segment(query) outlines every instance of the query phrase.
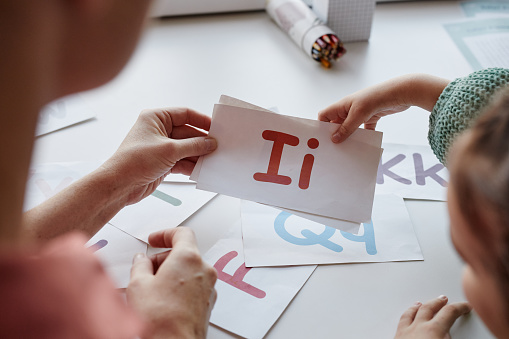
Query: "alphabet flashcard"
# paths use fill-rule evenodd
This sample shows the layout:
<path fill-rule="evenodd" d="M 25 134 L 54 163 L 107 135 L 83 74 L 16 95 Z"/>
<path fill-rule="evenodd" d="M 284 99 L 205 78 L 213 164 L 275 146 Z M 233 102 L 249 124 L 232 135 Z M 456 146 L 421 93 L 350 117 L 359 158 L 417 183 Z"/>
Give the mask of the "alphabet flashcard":
<path fill-rule="evenodd" d="M 282 210 L 248 201 L 242 201 L 242 225 L 245 261 L 247 267 L 344 263 L 424 260 L 404 202 L 401 197 L 394 195 L 375 195 L 372 220 L 362 225 L 358 235 L 335 229 L 297 216 Z"/>
<path fill-rule="evenodd" d="M 278 207 L 278 208 L 291 214 L 303 218 L 313 221 L 320 224 L 325 225 L 346 232 L 354 234 L 358 234 L 361 224 L 357 222 L 352 222 L 344 220 L 326 217 L 294 210 Z"/>
<path fill-rule="evenodd" d="M 95 113 L 88 108 L 79 94 L 72 96 L 54 102 L 44 107 L 40 112 L 38 124 L 36 132 L 36 136 L 47 134 L 81 122 L 95 118 Z"/>
<path fill-rule="evenodd" d="M 371 213 L 377 169 L 381 151 L 381 132 L 358 130 L 353 137 L 341 144 L 333 144 L 329 137 L 337 126 L 329 123 L 281 115 L 271 112 L 219 104 L 215 106 L 210 134 L 218 140 L 218 148 L 213 153 L 203 157 L 197 179 L 197 188 L 271 205 L 326 217 L 360 223 L 371 219 Z"/>
<path fill-rule="evenodd" d="M 87 242 L 86 246 L 91 248 L 100 259 L 106 271 L 110 276 L 114 282 L 117 288 L 126 288 L 128 284 L 130 276 L 130 270 L 133 258 L 136 253 L 147 253 L 147 244 L 133 237 L 109 224 L 107 224 Z M 30 169 L 26 192 L 24 209 L 27 210 L 33 208 L 51 197 L 85 175 L 93 171 L 99 165 L 94 163 L 78 162 L 74 163 L 53 163 L 41 164 L 34 166 Z"/>
<path fill-rule="evenodd" d="M 187 183 L 168 183 L 166 182 L 159 185 L 157 189 L 149 196 L 137 203 L 133 205 L 126 206 L 110 220 L 111 224 L 142 241 L 148 242 L 148 236 L 153 232 L 168 228 L 176 227 L 188 218 L 213 198 L 217 194 L 195 189 L 196 185 Z"/>
<path fill-rule="evenodd" d="M 110 224 L 107 224 L 87 242 L 86 246 L 91 248 L 99 258 L 108 273 L 113 280 L 117 288 L 127 288 L 130 278 L 130 271 L 132 264 L 132 259 L 136 253 L 147 253 L 147 244 L 118 229 Z"/>
<path fill-rule="evenodd" d="M 190 180 L 189 176 L 183 174 L 171 173 L 165 177 L 163 181 L 166 182 L 170 182 L 187 183 L 194 184 L 195 182 L 191 180 Z"/>
<path fill-rule="evenodd" d="M 68 163 L 48 163 L 35 165 L 31 167 L 28 178 L 24 204 L 25 211 L 30 209 L 45 201 L 77 180 L 96 169 L 100 165 L 92 162 L 70 162 Z"/>
<path fill-rule="evenodd" d="M 315 265 L 297 267 L 249 268 L 245 266 L 240 224 L 236 224 L 225 238 L 220 240 L 203 256 L 204 260 L 215 268 L 218 274 L 218 279 L 216 283 L 217 299 L 210 318 L 210 322 L 233 333 L 246 338 L 263 338 L 280 316 L 311 275 L 315 269 Z"/>
<path fill-rule="evenodd" d="M 378 169 L 376 183 L 376 194 L 387 194 L 394 193 L 404 198 L 411 199 L 434 200 L 445 201 L 449 177 L 449 173 L 443 164 L 441 164 L 429 146 L 419 145 L 384 144 L 384 151 Z"/>

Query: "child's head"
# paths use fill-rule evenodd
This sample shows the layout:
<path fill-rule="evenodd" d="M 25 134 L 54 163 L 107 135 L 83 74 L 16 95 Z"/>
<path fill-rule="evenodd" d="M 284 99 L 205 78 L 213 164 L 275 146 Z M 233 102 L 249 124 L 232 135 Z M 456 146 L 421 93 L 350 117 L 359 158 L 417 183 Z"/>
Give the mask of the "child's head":
<path fill-rule="evenodd" d="M 450 155 L 449 164 L 451 175 L 448 204 L 451 224 L 451 237 L 456 248 L 466 263 L 463 279 L 463 286 L 467 299 L 492 332 L 499 338 L 509 336 L 509 158 L 509 88 L 502 90 L 492 104 L 475 123 L 472 128 L 458 139 Z"/>

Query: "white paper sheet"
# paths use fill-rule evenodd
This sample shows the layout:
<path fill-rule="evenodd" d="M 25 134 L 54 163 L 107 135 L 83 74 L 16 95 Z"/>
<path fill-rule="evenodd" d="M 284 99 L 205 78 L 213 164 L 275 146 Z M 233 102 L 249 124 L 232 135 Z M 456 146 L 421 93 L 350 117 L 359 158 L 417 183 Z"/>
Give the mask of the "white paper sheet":
<path fill-rule="evenodd" d="M 359 127 L 354 134 L 349 137 L 352 139 L 361 142 L 366 143 L 375 147 L 380 147 L 382 140 L 383 133 L 372 133 L 372 131 L 366 130 Z M 219 100 L 219 104 L 221 104 L 235 107 L 246 108 L 266 112 L 279 113 L 278 107 L 274 107 L 269 110 L 249 103 L 236 98 L 231 97 L 226 95 L 221 95 Z M 196 165 L 189 179 L 193 181 L 198 181 L 199 175 L 201 168 L 202 162 L 204 157 L 202 155 L 198 160 Z"/>
<path fill-rule="evenodd" d="M 225 95 L 221 95 L 219 101 L 220 104 L 229 105 L 229 106 L 245 108 L 262 111 L 263 112 L 272 112 L 277 113 L 275 110 L 271 111 L 263 108 L 235 98 Z M 199 175 L 204 157 L 202 155 L 198 160 L 189 179 L 194 181 L 198 181 Z"/>
<path fill-rule="evenodd" d="M 505 0 L 473 0 L 469 1 L 461 1 L 460 5 L 462 6 L 463 11 L 467 17 L 492 16 L 509 16 L 509 3 Z"/>
<path fill-rule="evenodd" d="M 396 194 L 404 198 L 414 199 L 446 201 L 449 174 L 447 170 L 439 161 L 433 153 L 429 146 L 417 145 L 384 144 L 384 151 L 380 163 L 377 176 L 376 194 Z"/>
<path fill-rule="evenodd" d="M 86 246 L 92 248 L 103 264 L 105 269 L 113 280 L 117 288 L 127 288 L 130 278 L 130 272 L 134 255 L 138 253 L 147 253 L 147 244 L 131 236 L 109 224 L 107 224 L 87 242 Z"/>
<path fill-rule="evenodd" d="M 278 207 L 278 209 L 289 212 L 289 213 L 309 220 L 320 224 L 327 225 L 330 227 L 343 231 L 348 232 L 353 234 L 357 234 L 362 224 L 339 219 L 325 217 L 308 213 L 306 213 L 290 209 L 286 209 Z"/>
<path fill-rule="evenodd" d="M 218 139 L 218 150 L 204 157 L 199 174 L 197 188 L 216 192 L 245 199 L 328 217 L 357 222 L 370 220 L 376 168 L 382 149 L 370 145 L 368 138 L 365 143 L 355 140 L 363 135 L 378 135 L 381 139 L 381 134 L 373 131 L 365 131 L 339 145 L 330 142 L 330 135 L 337 126 L 332 124 L 225 105 L 216 105 L 210 135 Z M 294 146 L 271 140 L 281 137 Z M 277 151 L 278 145 L 283 148 Z M 309 158 L 313 161 L 310 166 Z"/>
<path fill-rule="evenodd" d="M 109 224 L 107 224 L 87 242 L 86 246 L 93 246 L 97 255 L 103 264 L 107 272 L 114 282 L 117 288 L 126 288 L 128 284 L 130 275 L 130 270 L 133 258 L 136 253 L 147 253 L 147 244 L 131 236 Z M 75 162 L 77 163 L 47 163 L 34 166 L 30 169 L 25 198 L 24 210 L 30 209 L 43 202 L 68 186 L 75 181 L 96 169 L 99 164 L 95 163 Z"/>
<path fill-rule="evenodd" d="M 99 165 L 98 163 L 88 162 L 73 162 L 71 163 L 48 163 L 35 165 L 30 168 L 27 182 L 27 186 L 25 194 L 24 208 L 25 212 L 43 202 L 68 186 L 75 181 L 95 170 Z"/>
<path fill-rule="evenodd" d="M 171 173 L 165 177 L 163 181 L 166 182 L 171 182 L 188 183 L 195 184 L 195 181 L 192 180 L 191 181 L 189 176 L 181 174 L 177 174 Z"/>
<path fill-rule="evenodd" d="M 474 70 L 478 70 L 493 67 L 498 67 L 509 68 L 509 16 L 503 17 L 487 17 L 476 19 L 469 19 L 443 25 L 453 41 Z"/>
<path fill-rule="evenodd" d="M 373 222 L 363 224 L 359 236 L 337 230 L 278 210 L 271 207 L 247 201 L 242 201 L 242 225 L 245 260 L 247 267 L 315 264 L 374 262 L 423 260 L 423 256 L 404 202 L 402 198 L 395 195 L 376 195 L 373 208 Z"/>
<path fill-rule="evenodd" d="M 218 295 L 216 303 L 212 311 L 210 322 L 229 331 L 246 338 L 263 338 L 307 280 L 317 266 L 310 266 L 275 268 L 246 268 L 244 264 L 240 224 L 236 224 L 232 231 L 223 239 L 219 241 L 203 256 L 204 260 L 215 267 L 218 272 L 218 280 L 216 284 L 216 288 Z"/>
<path fill-rule="evenodd" d="M 173 228 L 178 226 L 214 197 L 215 193 L 197 190 L 195 188 L 195 184 L 181 183 L 162 183 L 154 193 L 136 204 L 125 207 L 114 217 L 110 221 L 111 224 L 142 241 L 148 242 L 148 236 L 153 232 L 168 228 Z"/>
<path fill-rule="evenodd" d="M 40 136 L 84 121 L 92 119 L 96 116 L 94 112 L 84 104 L 83 99 L 78 95 L 67 97 L 67 98 L 56 101 L 44 107 L 41 111 L 39 115 L 38 125 L 36 131 L 36 136 Z"/>

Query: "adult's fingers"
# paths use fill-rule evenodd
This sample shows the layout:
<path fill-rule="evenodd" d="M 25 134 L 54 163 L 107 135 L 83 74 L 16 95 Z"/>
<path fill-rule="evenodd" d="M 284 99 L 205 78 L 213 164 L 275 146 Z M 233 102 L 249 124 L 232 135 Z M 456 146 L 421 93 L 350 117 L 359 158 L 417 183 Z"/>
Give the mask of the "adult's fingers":
<path fill-rule="evenodd" d="M 211 119 L 209 116 L 200 113 L 192 109 L 188 108 L 168 108 L 164 110 L 171 116 L 172 126 L 177 126 L 190 125 L 207 131 L 210 129 Z"/>
<path fill-rule="evenodd" d="M 180 126 L 174 127 L 170 135 L 172 139 L 183 139 L 195 137 L 206 136 L 207 134 L 201 130 L 198 129 L 188 125 L 183 125 L 185 126 Z"/>
<path fill-rule="evenodd" d="M 424 321 L 428 321 L 432 319 L 447 303 L 449 299 L 445 296 L 441 295 L 439 297 L 426 302 L 420 307 L 415 318 L 417 322 L 417 320 Z"/>
<path fill-rule="evenodd" d="M 145 122 L 156 123 L 158 127 L 165 129 L 167 134 L 170 135 L 175 127 L 178 127 L 188 125 L 204 130 L 210 130 L 211 118 L 207 116 L 189 108 L 161 108 L 157 109 L 148 109 L 141 111 L 139 119 Z"/>
<path fill-rule="evenodd" d="M 217 291 L 214 287 L 209 297 L 209 304 L 207 312 L 207 319 L 210 319 L 211 313 L 214 306 L 216 302 L 217 298 Z"/>
<path fill-rule="evenodd" d="M 130 278 L 131 276 L 131 281 L 138 279 L 143 279 L 144 277 L 153 275 L 154 273 L 152 261 L 143 253 L 139 253 L 134 256 L 133 261 L 133 265 L 132 263 Z"/>
<path fill-rule="evenodd" d="M 152 262 L 154 269 L 154 273 L 156 273 L 158 269 L 161 265 L 171 253 L 171 248 L 170 250 L 155 254 L 150 256 L 149 258 Z"/>
<path fill-rule="evenodd" d="M 447 333 L 453 325 L 456 320 L 461 316 L 466 314 L 470 312 L 472 308 L 469 303 L 463 302 L 456 303 L 450 304 L 444 306 L 435 316 L 433 320 Z"/>
<path fill-rule="evenodd" d="M 422 304 L 423 303 L 417 302 L 409 308 L 404 312 L 400 318 L 400 320 L 398 326 L 398 330 L 405 328 L 411 325 L 412 324 L 419 309 L 422 305 Z"/>
<path fill-rule="evenodd" d="M 208 137 L 193 137 L 195 138 L 179 139 L 181 140 L 168 139 L 168 149 L 167 147 L 168 154 L 167 156 L 174 159 L 178 161 L 182 159 L 187 158 L 194 156 L 199 156 L 207 154 L 213 152 L 217 147 L 217 142 L 214 138 Z"/>
<path fill-rule="evenodd" d="M 150 234 L 148 240 L 150 245 L 154 247 L 161 248 L 172 248 L 174 252 L 181 249 L 186 248 L 190 249 L 197 250 L 197 244 L 196 239 L 194 233 L 190 228 L 186 227 L 177 227 L 175 228 L 162 230 L 154 233 Z"/>
<path fill-rule="evenodd" d="M 196 164 L 196 160 L 194 161 L 186 159 L 182 159 L 175 164 L 171 170 L 171 173 L 178 173 L 187 175 L 191 175 L 192 172 Z"/>

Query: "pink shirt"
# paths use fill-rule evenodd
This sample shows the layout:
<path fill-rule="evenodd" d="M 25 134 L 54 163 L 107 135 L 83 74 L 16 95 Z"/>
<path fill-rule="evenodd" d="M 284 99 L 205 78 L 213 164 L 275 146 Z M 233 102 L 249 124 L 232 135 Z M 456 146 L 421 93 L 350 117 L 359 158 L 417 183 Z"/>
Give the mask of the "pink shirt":
<path fill-rule="evenodd" d="M 134 338 L 142 331 L 142 324 L 133 311 L 129 309 L 109 278 L 97 258 L 93 255 L 92 250 L 84 247 L 86 240 L 82 235 L 72 234 L 56 239 L 38 250 L 0 251 L 0 337 L 5 338 L 19 338 L 62 339 L 79 338 L 112 339 Z"/>

